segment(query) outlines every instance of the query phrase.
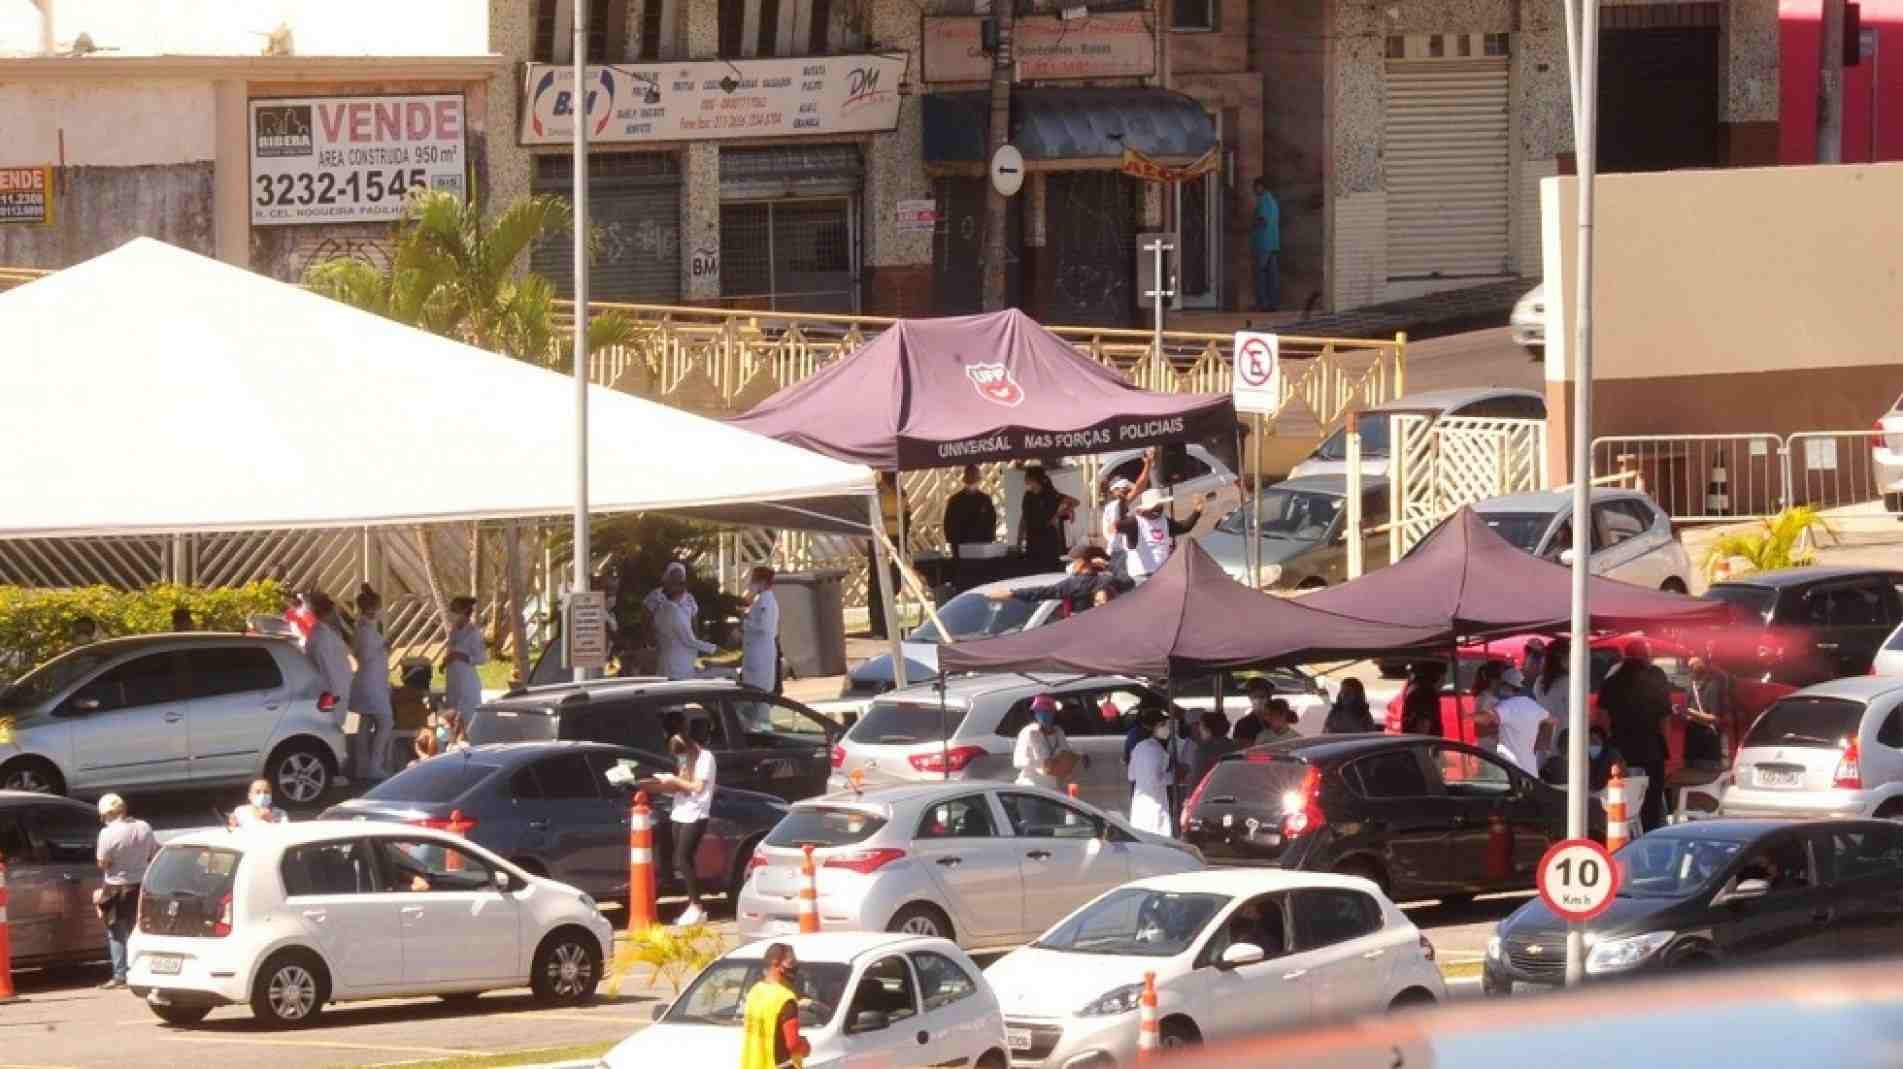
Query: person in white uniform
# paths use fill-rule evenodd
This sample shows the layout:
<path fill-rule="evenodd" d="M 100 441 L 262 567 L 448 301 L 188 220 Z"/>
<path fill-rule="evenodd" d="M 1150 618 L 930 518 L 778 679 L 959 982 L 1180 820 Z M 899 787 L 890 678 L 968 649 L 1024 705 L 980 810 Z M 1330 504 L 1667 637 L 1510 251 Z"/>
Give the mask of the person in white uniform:
<path fill-rule="evenodd" d="M 671 680 L 692 679 L 698 676 L 697 655 L 715 653 L 719 647 L 695 637 L 692 628 L 692 618 L 686 603 L 692 597 L 683 591 L 672 596 L 665 596 L 650 607 L 657 652 L 657 663 L 660 674 Z"/>
<path fill-rule="evenodd" d="M 1161 712 L 1151 711 L 1144 714 L 1142 722 L 1150 733 L 1132 749 L 1128 767 L 1128 776 L 1132 785 L 1129 819 L 1137 829 L 1167 836 L 1171 834 L 1168 793 L 1171 776 L 1171 762 L 1168 747 L 1171 726 Z"/>
<path fill-rule="evenodd" d="M 356 599 L 358 614 L 352 637 L 352 649 L 356 662 L 356 670 L 351 682 L 349 708 L 359 715 L 353 757 L 358 775 L 379 780 L 388 776 L 390 764 L 388 753 L 395 731 L 395 721 L 390 680 L 389 649 L 381 628 L 382 598 L 368 583 L 363 583 Z"/>
<path fill-rule="evenodd" d="M 773 588 L 776 573 L 768 566 L 757 566 L 752 571 L 748 589 L 741 599 L 746 611 L 742 624 L 742 650 L 741 683 L 770 694 L 778 689 L 778 638 L 780 611 Z M 769 726 L 770 711 L 765 703 L 744 703 L 743 714 L 750 730 L 765 731 Z"/>
<path fill-rule="evenodd" d="M 464 723 L 481 702 L 481 683 L 476 668 L 487 661 L 486 649 L 479 629 L 473 619 L 477 599 L 464 595 L 450 601 L 450 635 L 444 659 L 445 689 L 445 708 L 460 713 Z"/>
<path fill-rule="evenodd" d="M 346 714 L 353 674 L 346 634 L 333 601 L 324 593 L 312 593 L 306 596 L 306 604 L 314 615 L 314 624 L 305 647 L 322 681 L 323 691 L 333 696 L 338 703 L 333 710 L 340 723 Z"/>
<path fill-rule="evenodd" d="M 1064 780 L 1080 760 L 1080 756 L 1070 749 L 1066 735 L 1056 723 L 1058 703 L 1051 695 L 1041 694 L 1032 699 L 1030 707 L 1032 721 L 1019 732 L 1014 748 L 1013 763 L 1018 771 L 1016 782 L 1021 785 L 1042 787 L 1056 791 L 1064 790 Z"/>

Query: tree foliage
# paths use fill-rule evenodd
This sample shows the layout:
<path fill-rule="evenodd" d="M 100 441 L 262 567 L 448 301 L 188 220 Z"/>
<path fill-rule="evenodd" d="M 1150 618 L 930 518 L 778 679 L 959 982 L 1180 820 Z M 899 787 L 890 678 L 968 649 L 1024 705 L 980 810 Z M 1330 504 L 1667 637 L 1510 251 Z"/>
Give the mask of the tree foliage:
<path fill-rule="evenodd" d="M 1716 540 L 1707 550 L 1703 562 L 1708 578 L 1716 576 L 1721 570 L 1767 572 L 1811 564 L 1816 558 L 1813 529 L 1835 534 L 1816 508 L 1808 506 L 1794 506 L 1783 510 L 1775 516 L 1761 521 L 1758 528 L 1730 533 Z"/>

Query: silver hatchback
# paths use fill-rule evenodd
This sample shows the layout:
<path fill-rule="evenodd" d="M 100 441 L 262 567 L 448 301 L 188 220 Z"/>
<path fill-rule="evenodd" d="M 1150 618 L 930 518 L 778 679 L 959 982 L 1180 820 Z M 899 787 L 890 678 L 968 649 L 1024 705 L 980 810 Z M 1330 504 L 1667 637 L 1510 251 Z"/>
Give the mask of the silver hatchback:
<path fill-rule="evenodd" d="M 317 802 L 332 783 L 344 760 L 343 696 L 326 694 L 309 658 L 289 641 L 236 634 L 183 633 L 134 636 L 84 645 L 45 663 L 0 693 L 0 788 L 89 797 L 112 791 L 192 789 L 241 785 L 260 776 L 271 781 L 275 796 L 297 806 Z"/>
<path fill-rule="evenodd" d="M 1762 713 L 1749 731 L 1734 763 L 1733 782 L 1724 790 L 1721 801 L 1722 816 L 1742 818 L 1820 818 L 1875 817 L 1903 819 L 1903 679 L 1891 677 L 1851 677 L 1809 687 L 1781 698 Z"/>

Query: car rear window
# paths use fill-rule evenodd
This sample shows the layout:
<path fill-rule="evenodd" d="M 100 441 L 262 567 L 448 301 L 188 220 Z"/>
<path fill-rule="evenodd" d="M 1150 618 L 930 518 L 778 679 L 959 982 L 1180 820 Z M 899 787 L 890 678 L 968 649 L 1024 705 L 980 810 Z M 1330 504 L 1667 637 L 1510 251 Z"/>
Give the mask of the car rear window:
<path fill-rule="evenodd" d="M 846 736 L 850 741 L 864 745 L 908 745 L 925 742 L 938 742 L 951 737 L 963 720 L 966 710 L 948 706 L 943 709 L 935 703 L 880 701 L 872 704 Z"/>
<path fill-rule="evenodd" d="M 1787 697 L 1776 702 L 1766 710 L 1750 730 L 1744 745 L 1748 747 L 1784 746 L 1788 747 L 1838 748 L 1846 738 L 1855 738 L 1865 707 L 1862 703 L 1846 699 L 1815 697 Z"/>
<path fill-rule="evenodd" d="M 473 746 L 493 743 L 553 741 L 558 738 L 559 720 L 552 710 L 511 708 L 494 706 L 480 706 L 465 729 L 468 740 Z"/>
<path fill-rule="evenodd" d="M 1286 759 L 1259 760 L 1246 757 L 1239 760 L 1222 760 L 1211 770 L 1202 788 L 1203 802 L 1233 802 L 1279 805 L 1284 793 L 1298 788 L 1308 766 L 1303 762 Z"/>
<path fill-rule="evenodd" d="M 459 798 L 500 770 L 497 765 L 473 759 L 461 753 L 450 753 L 427 759 L 412 766 L 383 781 L 364 795 L 365 799 L 413 802 L 447 802 Z"/>
<path fill-rule="evenodd" d="M 809 843 L 821 848 L 854 845 L 864 842 L 887 824 L 884 818 L 857 808 L 824 806 L 799 806 L 792 809 L 764 839 L 765 845 L 779 847 L 797 847 Z"/>
<path fill-rule="evenodd" d="M 1769 588 L 1740 584 L 1715 584 L 1707 592 L 1707 597 L 1727 603 L 1744 616 L 1763 622 L 1769 621 L 1777 596 L 1777 591 Z"/>
<path fill-rule="evenodd" d="M 142 886 L 138 925 L 142 931 L 157 935 L 204 936 L 213 934 L 214 925 L 223 919 L 237 869 L 242 857 L 240 851 L 202 846 L 169 846 L 161 850 L 145 874 Z"/>

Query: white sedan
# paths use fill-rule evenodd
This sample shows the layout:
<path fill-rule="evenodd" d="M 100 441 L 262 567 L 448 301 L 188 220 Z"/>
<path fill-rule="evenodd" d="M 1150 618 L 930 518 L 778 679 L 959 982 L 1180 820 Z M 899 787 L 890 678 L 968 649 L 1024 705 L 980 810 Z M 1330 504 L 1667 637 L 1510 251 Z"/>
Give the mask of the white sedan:
<path fill-rule="evenodd" d="M 994 963 L 985 973 L 1003 1006 L 1013 1063 L 1077 1069 L 1109 1069 L 1135 1060 L 1143 974 L 1155 973 L 1161 1046 L 1188 1046 L 1278 1027 L 1298 1027 L 1368 1012 L 1441 1002 L 1447 996 L 1428 941 L 1371 882 L 1355 877 L 1264 869 L 1223 869 L 1142 880 L 1117 888 L 1073 913 L 1028 946 Z"/>
<path fill-rule="evenodd" d="M 931 1065 L 1005 1069 L 1007 1058 L 1002 1018 L 997 1001 L 972 960 L 946 940 L 876 933 L 822 933 L 785 937 L 795 953 L 801 1029 L 813 1050 L 803 1062 L 808 1069 L 851 1069 L 874 1066 Z M 708 966 L 676 1001 L 655 1011 L 655 1023 L 616 1046 L 602 1060 L 607 1069 L 646 1069 L 655 1065 L 728 1066 L 740 1064 L 745 997 L 762 976 L 767 941 L 745 945 Z"/>
<path fill-rule="evenodd" d="M 821 930 L 889 931 L 948 938 L 969 949 L 1017 946 L 1078 905 L 1131 879 L 1203 868 L 1202 857 L 1193 847 L 1133 828 L 1123 819 L 1047 790 L 1008 784 L 951 781 L 842 792 L 797 803 L 756 849 L 737 906 L 738 930 L 744 938 L 769 938 L 799 931 L 802 845 L 813 843 Z"/>

